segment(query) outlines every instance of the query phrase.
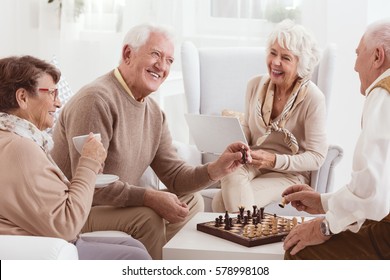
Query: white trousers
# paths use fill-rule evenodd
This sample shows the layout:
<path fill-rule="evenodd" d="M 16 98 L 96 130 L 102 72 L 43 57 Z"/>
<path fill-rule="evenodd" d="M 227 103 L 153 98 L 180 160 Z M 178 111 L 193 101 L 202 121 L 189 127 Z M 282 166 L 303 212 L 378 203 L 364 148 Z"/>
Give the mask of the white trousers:
<path fill-rule="evenodd" d="M 243 206 L 247 209 L 252 209 L 252 206 L 264 207 L 273 202 L 277 202 L 281 200 L 281 194 L 288 186 L 295 184 L 309 184 L 308 180 L 303 175 L 290 173 L 270 172 L 263 172 L 249 165 L 246 165 L 241 167 L 234 172 L 224 177 L 221 181 L 221 191 L 218 192 L 213 199 L 212 204 L 212 208 L 214 212 L 223 212 L 227 211 L 232 212 L 237 212 L 239 206 Z"/>

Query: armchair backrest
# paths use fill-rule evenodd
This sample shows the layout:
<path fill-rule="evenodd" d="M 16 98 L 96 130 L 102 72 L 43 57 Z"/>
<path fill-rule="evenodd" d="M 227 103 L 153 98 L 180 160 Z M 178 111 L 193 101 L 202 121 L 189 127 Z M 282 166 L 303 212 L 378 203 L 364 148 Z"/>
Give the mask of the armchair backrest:
<path fill-rule="evenodd" d="M 266 49 L 263 47 L 226 47 L 198 48 L 191 42 L 188 41 L 183 43 L 181 48 L 182 70 L 184 87 L 188 109 L 188 113 L 197 114 L 220 115 L 224 109 L 236 111 L 240 112 L 244 112 L 246 87 L 249 80 L 256 75 L 267 73 L 266 58 Z M 326 107 L 329 108 L 331 94 L 336 60 L 336 48 L 334 44 L 329 44 L 324 50 L 319 64 L 316 66 L 311 79 L 322 91 L 326 99 Z M 333 173 L 334 166 L 339 162 L 342 157 L 342 148 L 330 144 L 327 157 L 323 165 L 320 170 L 312 172 L 311 184 L 313 188 L 321 192 L 327 192 L 331 190 Z M 202 162 L 208 162 L 215 159 L 215 156 L 210 154 L 202 154 Z"/>
<path fill-rule="evenodd" d="M 252 77 L 260 74 L 267 73 L 266 58 L 266 51 L 264 47 L 228 47 L 198 48 L 191 42 L 187 41 L 182 44 L 181 52 L 183 79 L 188 109 L 188 113 L 219 115 L 225 109 L 244 112 L 244 101 L 247 83 Z M 312 80 L 323 92 L 326 98 L 327 108 L 330 100 L 335 64 L 336 50 L 335 45 L 329 44 L 323 52 L 322 57 L 312 76 Z"/>

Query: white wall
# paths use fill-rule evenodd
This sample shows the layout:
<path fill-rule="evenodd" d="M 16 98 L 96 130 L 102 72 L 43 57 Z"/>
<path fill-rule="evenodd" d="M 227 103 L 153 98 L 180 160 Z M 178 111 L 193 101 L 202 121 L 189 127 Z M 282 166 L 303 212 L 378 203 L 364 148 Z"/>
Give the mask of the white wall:
<path fill-rule="evenodd" d="M 62 71 L 75 92 L 82 86 L 115 67 L 118 63 L 122 39 L 125 31 L 135 24 L 150 21 L 174 26 L 177 32 L 176 61 L 173 70 L 180 70 L 180 42 L 185 39 L 192 39 L 199 45 L 258 45 L 263 43 L 265 39 L 249 37 L 245 32 L 237 38 L 226 35 L 215 37 L 213 29 L 205 35 L 200 35 L 199 31 L 208 31 L 199 18 L 200 9 L 199 0 L 163 0 L 125 0 L 123 30 L 119 32 L 80 31 L 80 22 L 72 23 L 63 16 L 59 22 L 56 4 L 47 5 L 47 0 L 1 0 L 0 5 L 0 35 L 2 39 L 0 50 L 0 56 L 30 54 L 46 59 L 51 59 L 52 55 L 56 55 L 60 63 Z M 364 98 L 360 95 L 358 75 L 354 71 L 355 49 L 367 24 L 379 18 L 386 17 L 390 7 L 390 2 L 383 0 L 303 0 L 304 5 L 302 23 L 314 33 L 322 47 L 330 41 L 338 45 L 338 60 L 329 115 L 329 139 L 331 143 L 336 143 L 344 148 L 344 158 L 337 168 L 335 186 L 339 187 L 349 180 L 354 146 L 360 130 L 360 116 Z M 167 98 L 166 111 L 174 139 L 189 139 L 182 114 L 187 110 L 184 98 Z"/>

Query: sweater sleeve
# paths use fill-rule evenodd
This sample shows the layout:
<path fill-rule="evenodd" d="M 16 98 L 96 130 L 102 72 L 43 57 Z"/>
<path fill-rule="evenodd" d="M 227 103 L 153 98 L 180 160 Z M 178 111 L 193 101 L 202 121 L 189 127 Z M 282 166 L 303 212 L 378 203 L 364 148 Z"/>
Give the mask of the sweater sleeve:
<path fill-rule="evenodd" d="M 37 145 L 28 139 L 23 138 L 19 138 L 19 140 L 13 141 L 12 146 L 8 148 L 11 156 L 16 160 L 10 161 L 10 168 L 19 172 L 18 179 L 18 189 L 11 193 L 13 197 L 11 200 L 15 205 L 9 207 L 14 210 L 7 213 L 7 219 L 14 222 L 17 225 L 33 235 L 59 237 L 69 241 L 74 240 L 84 224 L 86 220 L 90 210 L 96 177 L 100 164 L 96 161 L 82 157 L 76 170 L 75 175 L 69 186 L 61 179 L 63 176 L 57 168 Z"/>

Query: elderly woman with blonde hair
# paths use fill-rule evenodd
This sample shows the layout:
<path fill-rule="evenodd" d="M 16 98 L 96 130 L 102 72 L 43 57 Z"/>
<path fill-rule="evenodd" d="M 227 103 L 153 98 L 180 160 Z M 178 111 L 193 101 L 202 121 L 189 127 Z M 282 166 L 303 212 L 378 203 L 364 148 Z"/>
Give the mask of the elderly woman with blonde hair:
<path fill-rule="evenodd" d="M 243 128 L 251 148 L 252 163 L 241 167 L 233 173 L 226 176 L 221 180 L 221 191 L 214 197 L 212 206 L 214 211 L 220 212 L 224 211 L 237 212 L 239 205 L 250 209 L 254 205 L 261 207 L 280 200 L 283 190 L 292 184 L 310 184 L 310 171 L 319 169 L 323 162 L 327 153 L 325 97 L 321 91 L 310 79 L 312 73 L 320 58 L 320 52 L 314 39 L 302 26 L 296 24 L 289 20 L 285 20 L 278 24 L 268 38 L 266 63 L 268 68 L 268 74 L 255 77 L 249 81 L 247 87 Z"/>

